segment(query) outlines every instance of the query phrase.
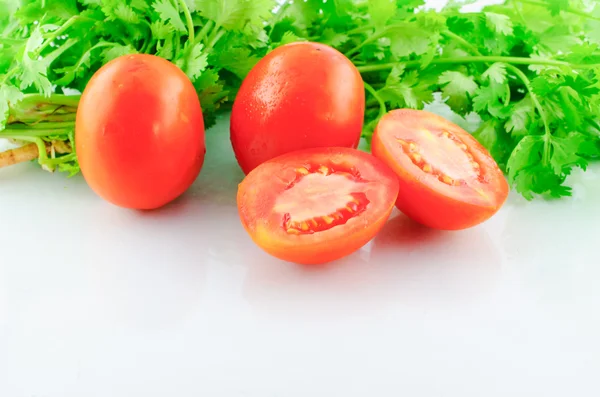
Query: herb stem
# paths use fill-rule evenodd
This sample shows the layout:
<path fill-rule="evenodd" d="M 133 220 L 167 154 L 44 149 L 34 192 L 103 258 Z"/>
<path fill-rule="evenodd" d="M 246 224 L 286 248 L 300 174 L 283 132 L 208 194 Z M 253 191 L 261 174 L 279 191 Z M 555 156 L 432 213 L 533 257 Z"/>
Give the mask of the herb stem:
<path fill-rule="evenodd" d="M 383 117 L 386 114 L 387 110 L 385 103 L 381 97 L 373 87 L 369 84 L 365 82 L 364 83 L 365 89 L 376 99 L 379 105 L 379 118 Z"/>
<path fill-rule="evenodd" d="M 16 39 L 5 37 L 0 37 L 0 43 L 2 44 L 15 45 L 19 45 L 25 42 L 25 40 L 23 39 Z"/>
<path fill-rule="evenodd" d="M 175 46 L 174 59 L 176 59 L 181 50 L 181 36 L 179 32 L 177 32 L 174 36 Z"/>
<path fill-rule="evenodd" d="M 482 55 L 475 46 L 470 43 L 462 37 L 452 32 L 452 31 L 447 30 L 442 32 L 442 35 L 459 43 L 464 47 L 469 50 L 475 55 L 481 56 Z"/>
<path fill-rule="evenodd" d="M 77 160 L 77 157 L 75 153 L 70 153 L 63 156 L 58 157 L 50 159 L 46 159 L 43 163 L 44 165 L 55 166 L 64 163 Z"/>
<path fill-rule="evenodd" d="M 17 66 L 15 66 L 7 72 L 4 76 L 2 80 L 2 85 L 6 84 L 13 76 L 19 69 L 19 67 Z"/>
<path fill-rule="evenodd" d="M 150 52 L 155 45 L 156 45 L 157 41 L 153 36 L 152 38 L 144 47 L 141 52 L 144 53 L 150 53 Z"/>
<path fill-rule="evenodd" d="M 599 132 L 600 132 L 600 125 L 594 120 L 590 118 L 586 118 L 585 120 L 595 129 Z"/>
<path fill-rule="evenodd" d="M 83 54 L 74 67 L 74 69 L 78 70 L 91 53 L 93 50 L 104 47 L 113 47 L 119 45 L 116 43 L 104 42 L 100 42 L 89 49 Z M 127 44 L 133 47 L 131 43 Z"/>
<path fill-rule="evenodd" d="M 206 40 L 205 40 L 207 35 L 214 25 L 214 23 L 212 20 L 208 20 L 199 32 L 197 36 L 196 36 L 198 41 L 203 40 L 205 45 L 207 44 Z"/>
<path fill-rule="evenodd" d="M 51 33 L 45 41 L 39 48 L 35 53 L 35 58 L 39 57 L 44 50 L 59 36 L 71 27 L 79 18 L 79 16 L 74 16 L 69 19 L 59 28 Z"/>
<path fill-rule="evenodd" d="M 38 125 L 43 122 L 46 126 L 50 123 L 71 122 L 76 120 L 76 111 L 62 114 L 52 114 L 47 115 L 43 113 L 35 114 L 32 115 L 31 120 L 26 117 L 20 117 L 14 121 L 8 121 L 8 124 L 15 124 L 22 123 L 28 125 Z"/>
<path fill-rule="evenodd" d="M 209 42 L 208 49 L 212 49 L 226 32 L 225 30 L 221 29 L 219 29 L 219 30 L 215 37 Z"/>
<path fill-rule="evenodd" d="M 468 56 L 464 57 L 458 57 L 440 58 L 432 60 L 429 64 L 455 64 L 476 63 L 501 62 L 509 64 L 532 65 L 561 66 L 566 66 L 575 69 L 591 69 L 600 66 L 600 64 L 572 64 L 568 62 L 546 59 L 539 59 L 523 57 L 489 56 Z M 371 72 L 391 69 L 399 64 L 409 67 L 419 66 L 421 62 L 417 60 L 413 61 L 388 63 L 359 66 L 356 68 L 361 72 Z"/>
<path fill-rule="evenodd" d="M 206 47 L 208 48 L 212 48 L 212 46 L 216 43 L 215 39 L 218 41 L 219 38 L 216 37 L 218 36 L 221 29 L 221 28 L 219 24 L 215 24 L 215 25 L 209 36 L 207 38 L 207 43 Z"/>
<path fill-rule="evenodd" d="M 53 129 L 31 128 L 14 128 L 14 125 L 8 125 L 4 130 L 0 131 L 0 138 L 9 138 L 23 140 L 22 137 L 38 138 L 42 138 L 48 136 L 58 135 L 62 135 L 67 134 L 70 130 L 63 128 Z"/>
<path fill-rule="evenodd" d="M 366 26 L 359 27 L 346 32 L 347 35 L 353 35 L 367 32 L 368 31 L 374 29 L 374 27 L 369 25 L 364 25 Z"/>
<path fill-rule="evenodd" d="M 8 150 L 0 152 L 0 168 L 6 167 L 17 164 L 30 161 L 36 159 L 38 156 L 38 149 L 36 144 L 32 143 L 13 149 Z"/>
<path fill-rule="evenodd" d="M 27 130 L 50 129 L 54 130 L 57 129 L 61 129 L 74 128 L 76 122 L 72 121 L 65 121 L 61 122 L 43 122 L 28 124 L 22 124 L 20 123 L 12 124 L 6 127 L 5 130 L 13 130 L 18 131 Z"/>
<path fill-rule="evenodd" d="M 14 136 L 13 139 L 21 141 L 34 143 L 37 147 L 38 151 L 38 160 L 39 164 L 42 164 L 49 159 L 46 152 L 46 146 L 44 142 L 41 138 L 33 136 Z"/>
<path fill-rule="evenodd" d="M 190 42 L 193 43 L 195 42 L 195 33 L 193 21 L 191 14 L 187 5 L 184 0 L 179 0 L 179 3 L 184 13 L 187 25 L 188 33 L 188 37 Z"/>
<path fill-rule="evenodd" d="M 379 32 L 374 34 L 344 54 L 348 58 L 350 58 L 366 45 L 372 42 L 377 40 L 382 37 L 392 28 L 393 28 L 393 25 Z"/>
<path fill-rule="evenodd" d="M 38 94 L 26 94 L 20 102 L 18 102 L 19 106 L 30 104 L 33 106 L 44 105 L 51 105 L 66 106 L 75 108 L 78 106 L 81 96 L 79 95 L 72 95 L 54 94 L 48 97 Z"/>

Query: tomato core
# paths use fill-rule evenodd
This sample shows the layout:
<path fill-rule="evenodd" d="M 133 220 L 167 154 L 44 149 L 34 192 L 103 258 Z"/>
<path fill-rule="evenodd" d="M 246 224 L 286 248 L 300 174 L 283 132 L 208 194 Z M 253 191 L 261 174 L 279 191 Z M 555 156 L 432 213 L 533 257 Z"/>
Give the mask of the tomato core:
<path fill-rule="evenodd" d="M 509 188 L 501 170 L 487 150 L 470 134 L 458 126 L 439 116 L 425 111 L 398 109 L 390 112 L 380 120 L 374 132 L 372 143 L 372 153 L 395 171 L 400 183 L 400 191 L 396 205 L 405 214 L 416 221 L 430 227 L 446 230 L 458 230 L 474 226 L 488 219 L 498 211 L 508 196 Z"/>
<path fill-rule="evenodd" d="M 366 210 L 369 201 L 365 194 L 357 191 L 357 182 L 361 182 L 358 177 L 349 172 L 332 169 L 326 166 L 320 166 L 315 169 L 300 168 L 296 169 L 297 179 L 286 188 L 278 197 L 275 203 L 274 211 L 283 214 L 283 228 L 290 234 L 308 234 L 328 230 L 334 227 L 345 224 L 350 219 L 360 214 Z"/>
<path fill-rule="evenodd" d="M 413 140 L 405 140 L 395 137 L 403 151 L 411 160 L 413 164 L 417 166 L 423 171 L 434 176 L 441 182 L 451 186 L 466 185 L 468 180 L 477 180 L 483 182 L 480 164 L 475 159 L 468 147 L 460 138 L 448 131 L 439 132 L 426 130 L 421 130 L 422 138 L 420 144 Z M 440 162 L 439 159 L 445 159 Z"/>

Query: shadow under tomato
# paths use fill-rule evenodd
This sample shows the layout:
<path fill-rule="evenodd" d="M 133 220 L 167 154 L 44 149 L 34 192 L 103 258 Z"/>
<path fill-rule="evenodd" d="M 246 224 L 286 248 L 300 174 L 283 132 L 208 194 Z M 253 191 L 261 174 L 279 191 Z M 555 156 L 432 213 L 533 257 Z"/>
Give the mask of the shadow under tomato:
<path fill-rule="evenodd" d="M 479 298 L 493 291 L 502 261 L 499 251 L 483 226 L 459 232 L 448 232 L 429 229 L 414 222 L 399 213 L 389 221 L 375 239 L 355 253 L 345 258 L 321 266 L 303 266 L 284 262 L 271 257 L 256 248 L 252 253 L 248 252 L 248 270 L 244 286 L 244 295 L 253 308 L 258 310 L 308 312 L 316 309 L 330 314 L 340 310 L 362 311 L 367 313 L 391 305 L 442 307 L 446 305 L 463 305 L 477 302 Z"/>
<path fill-rule="evenodd" d="M 195 214 L 200 210 L 199 206 L 195 203 L 190 194 L 186 192 L 172 201 L 159 208 L 144 210 L 129 210 L 133 213 L 130 215 L 137 217 L 151 219 L 169 218 L 179 216 L 187 213 L 194 212 Z"/>
<path fill-rule="evenodd" d="M 371 261 L 377 265 L 381 272 L 387 274 L 398 289 L 404 289 L 410 298 L 429 299 L 443 301 L 468 299 L 491 292 L 498 277 L 502 263 L 501 252 L 482 225 L 461 231 L 443 231 L 430 229 L 416 223 L 401 214 L 390 220 L 373 242 Z"/>
<path fill-rule="evenodd" d="M 371 272 L 369 264 L 364 258 L 363 249 L 345 258 L 322 265 L 301 265 L 279 260 L 263 252 L 256 246 L 254 250 L 248 250 L 247 271 L 243 286 L 243 295 L 254 310 L 264 313 L 270 313 L 275 312 L 280 314 L 291 313 L 300 316 L 304 314 L 312 316 L 315 310 L 322 313 L 334 311 L 342 305 L 352 305 L 355 309 L 369 301 L 376 275 Z"/>
<path fill-rule="evenodd" d="M 399 214 L 392 217 L 375 238 L 374 242 L 378 250 L 389 248 L 396 250 L 401 249 L 411 250 L 424 244 L 434 244 L 439 240 L 443 240 L 446 236 L 444 231 L 428 228 L 414 221 L 402 214 Z"/>

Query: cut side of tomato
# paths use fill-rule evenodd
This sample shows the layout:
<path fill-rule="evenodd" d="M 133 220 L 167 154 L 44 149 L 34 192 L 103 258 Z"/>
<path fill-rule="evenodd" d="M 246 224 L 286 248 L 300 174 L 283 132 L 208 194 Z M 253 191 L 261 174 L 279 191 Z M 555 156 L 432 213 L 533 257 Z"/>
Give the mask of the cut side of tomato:
<path fill-rule="evenodd" d="M 381 119 L 374 133 L 372 141 L 372 153 L 393 169 L 399 178 L 400 191 L 396 205 L 398 209 L 414 220 L 432 228 L 447 230 L 458 230 L 474 226 L 485 221 L 495 214 L 504 203 L 508 195 L 509 186 L 502 172 L 487 150 L 471 135 L 460 127 L 437 115 L 425 111 L 401 109 L 392 111 Z"/>
<path fill-rule="evenodd" d="M 398 194 L 398 179 L 390 168 L 370 154 L 349 148 L 316 148 L 289 153 L 267 161 L 251 171 L 239 186 L 237 200 L 239 213 L 243 226 L 257 245 L 270 254 L 285 261 L 303 264 L 321 264 L 341 258 L 359 249 L 373 238 L 389 218 Z"/>

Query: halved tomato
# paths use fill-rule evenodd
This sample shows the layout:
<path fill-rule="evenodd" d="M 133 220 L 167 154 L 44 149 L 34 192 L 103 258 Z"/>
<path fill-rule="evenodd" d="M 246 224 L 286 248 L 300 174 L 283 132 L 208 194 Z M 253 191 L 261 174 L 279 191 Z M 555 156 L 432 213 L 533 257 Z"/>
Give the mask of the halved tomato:
<path fill-rule="evenodd" d="M 286 261 L 304 264 L 320 264 L 341 258 L 359 249 L 373 238 L 389 218 L 398 193 L 398 179 L 391 169 L 370 154 L 349 148 L 314 148 L 285 154 L 265 162 L 250 172 L 239 186 L 237 201 L 240 217 L 243 225 L 255 243 L 269 254 Z"/>
<path fill-rule="evenodd" d="M 399 177 L 400 191 L 396 205 L 398 209 L 417 222 L 433 228 L 447 230 L 458 230 L 474 226 L 488 219 L 498 211 L 508 196 L 509 186 L 502 172 L 487 150 L 471 135 L 458 126 L 439 116 L 425 111 L 401 109 L 391 111 L 381 119 L 374 133 L 372 141 L 372 153 L 392 168 Z"/>

